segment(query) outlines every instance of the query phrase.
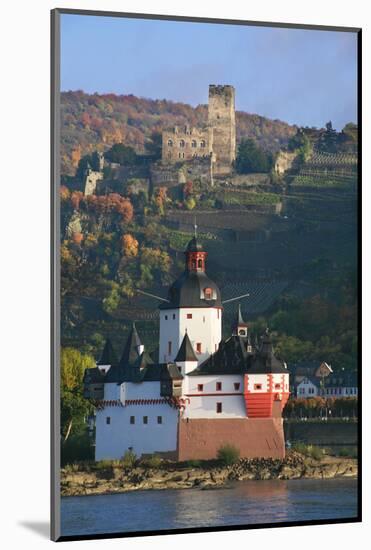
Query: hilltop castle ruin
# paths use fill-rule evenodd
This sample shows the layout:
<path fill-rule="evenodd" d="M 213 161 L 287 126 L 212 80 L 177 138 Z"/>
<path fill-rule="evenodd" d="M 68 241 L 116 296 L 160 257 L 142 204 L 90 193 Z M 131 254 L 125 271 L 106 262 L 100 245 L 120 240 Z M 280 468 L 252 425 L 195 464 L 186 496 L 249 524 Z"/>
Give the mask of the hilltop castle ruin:
<path fill-rule="evenodd" d="M 162 132 L 162 164 L 170 164 L 201 159 L 210 159 L 211 175 L 218 176 L 230 175 L 236 155 L 235 88 L 230 85 L 209 85 L 208 120 L 206 126 L 195 128 L 188 125 L 181 128 L 177 126 Z"/>

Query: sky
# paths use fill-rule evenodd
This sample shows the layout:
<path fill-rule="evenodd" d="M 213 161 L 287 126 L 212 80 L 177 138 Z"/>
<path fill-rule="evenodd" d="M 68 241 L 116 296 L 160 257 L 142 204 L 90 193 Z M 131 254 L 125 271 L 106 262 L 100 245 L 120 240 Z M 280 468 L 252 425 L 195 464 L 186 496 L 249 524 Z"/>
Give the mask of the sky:
<path fill-rule="evenodd" d="M 347 122 L 357 122 L 357 33 L 312 30 L 275 28 L 193 22 L 165 21 L 63 14 L 61 18 L 61 90 L 82 90 L 89 93 L 106 93 L 127 94 L 154 99 L 166 99 L 195 105 L 208 103 L 208 84 L 232 84 L 236 91 L 236 109 L 301 126 L 322 127 L 329 119 L 339 131 Z"/>

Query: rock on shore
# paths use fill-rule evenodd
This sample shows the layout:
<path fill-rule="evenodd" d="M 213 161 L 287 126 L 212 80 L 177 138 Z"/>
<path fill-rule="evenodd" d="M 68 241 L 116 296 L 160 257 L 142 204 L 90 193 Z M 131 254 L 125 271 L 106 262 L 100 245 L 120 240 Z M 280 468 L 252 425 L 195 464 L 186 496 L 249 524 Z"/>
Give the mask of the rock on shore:
<path fill-rule="evenodd" d="M 285 459 L 241 459 L 236 463 L 230 466 L 194 467 L 186 467 L 172 463 L 165 463 L 157 468 L 150 468 L 142 466 L 126 468 L 121 465 L 109 465 L 104 468 L 97 468 L 93 466 L 78 465 L 61 470 L 61 496 L 68 496 L 117 493 L 136 490 L 153 489 L 183 489 L 187 488 L 210 489 L 215 489 L 228 486 L 228 482 L 235 481 L 279 479 L 285 480 L 305 478 L 314 479 L 328 479 L 338 477 L 356 477 L 358 471 L 356 459 L 338 458 L 326 456 L 320 460 L 308 458 L 296 452 L 289 452 Z"/>

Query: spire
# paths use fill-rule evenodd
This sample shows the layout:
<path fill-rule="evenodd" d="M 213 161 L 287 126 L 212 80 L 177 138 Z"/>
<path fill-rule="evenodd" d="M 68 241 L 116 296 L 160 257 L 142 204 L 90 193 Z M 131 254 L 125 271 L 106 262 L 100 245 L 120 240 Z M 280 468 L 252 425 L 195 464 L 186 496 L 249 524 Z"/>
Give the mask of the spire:
<path fill-rule="evenodd" d="M 118 361 L 117 357 L 112 345 L 111 340 L 107 337 L 104 348 L 99 360 L 98 359 L 97 364 L 98 366 L 102 365 L 117 365 Z"/>
<path fill-rule="evenodd" d="M 271 338 L 268 326 L 265 331 L 265 333 L 262 337 L 261 344 L 259 351 L 259 354 L 264 357 L 273 357 L 274 355 L 273 345 L 271 339 Z"/>
<path fill-rule="evenodd" d="M 174 361 L 177 363 L 178 362 L 194 361 L 197 362 L 198 360 L 196 356 L 189 338 L 187 331 L 186 332 L 181 345 L 177 354 Z"/>
<path fill-rule="evenodd" d="M 132 327 L 125 345 L 120 361 L 120 366 L 125 366 L 125 365 L 134 363 L 143 352 L 144 348 L 142 344 L 135 326 L 135 324 L 133 321 Z"/>
<path fill-rule="evenodd" d="M 236 336 L 247 337 L 248 333 L 248 325 L 244 320 L 242 316 L 240 303 L 239 305 L 238 303 L 238 310 L 237 315 L 234 322 L 232 326 L 232 334 Z"/>

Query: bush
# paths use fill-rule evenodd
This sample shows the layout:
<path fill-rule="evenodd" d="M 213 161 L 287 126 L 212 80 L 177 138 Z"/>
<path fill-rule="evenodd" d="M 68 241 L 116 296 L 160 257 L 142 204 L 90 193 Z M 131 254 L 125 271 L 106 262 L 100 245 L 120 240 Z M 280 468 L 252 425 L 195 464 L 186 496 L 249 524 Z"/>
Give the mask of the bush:
<path fill-rule="evenodd" d="M 358 454 L 357 452 L 357 448 L 349 447 L 343 447 L 345 448 L 341 448 L 338 452 L 338 456 L 340 457 L 353 458 L 357 458 Z"/>
<path fill-rule="evenodd" d="M 200 460 L 190 460 L 186 461 L 186 466 L 192 468 L 197 468 L 201 467 L 202 464 Z"/>
<path fill-rule="evenodd" d="M 124 467 L 134 467 L 136 463 L 137 459 L 137 457 L 135 453 L 131 450 L 127 450 L 129 451 L 126 451 L 122 458 L 121 462 Z"/>
<path fill-rule="evenodd" d="M 142 460 L 141 463 L 144 467 L 151 468 L 157 468 L 161 465 L 162 461 L 162 459 L 159 455 L 153 454 L 153 455 L 149 457 Z"/>
<path fill-rule="evenodd" d="M 312 445 L 307 445 L 303 443 L 295 443 L 292 448 L 294 450 L 305 456 L 312 458 L 316 460 L 320 460 L 323 456 L 324 453 L 322 449 L 316 446 Z"/>
<path fill-rule="evenodd" d="M 217 454 L 217 459 L 223 464 L 227 466 L 236 463 L 239 459 L 240 452 L 237 448 L 232 445 L 228 444 L 226 444 L 219 448 Z"/>

